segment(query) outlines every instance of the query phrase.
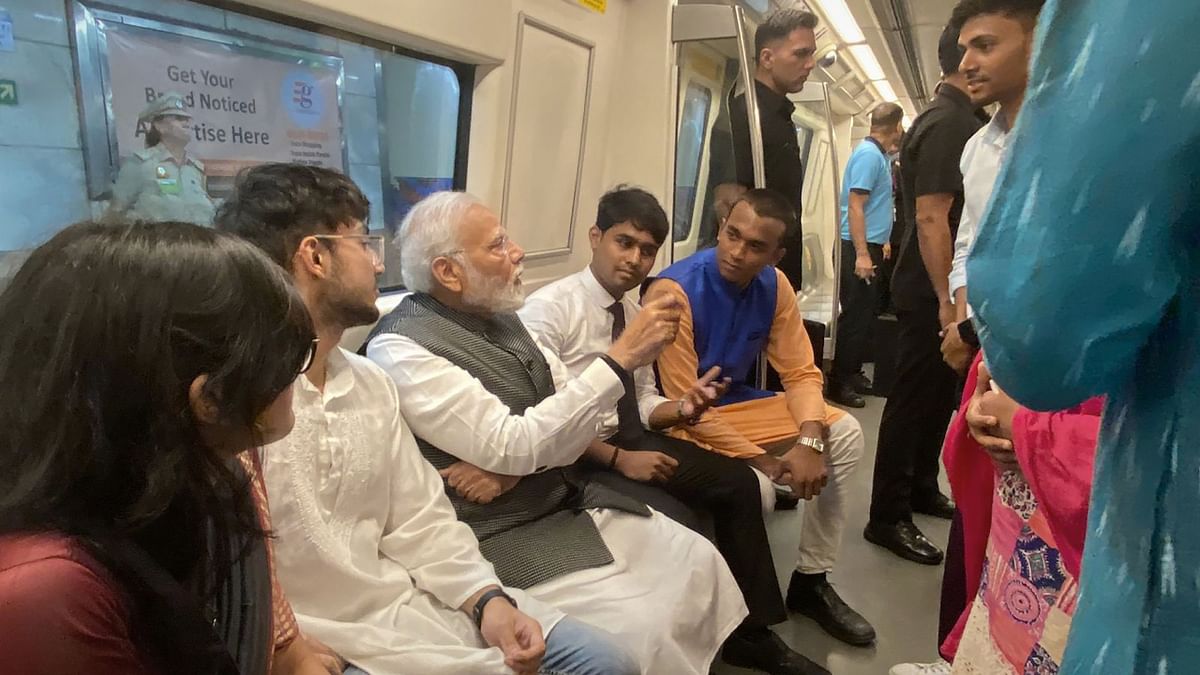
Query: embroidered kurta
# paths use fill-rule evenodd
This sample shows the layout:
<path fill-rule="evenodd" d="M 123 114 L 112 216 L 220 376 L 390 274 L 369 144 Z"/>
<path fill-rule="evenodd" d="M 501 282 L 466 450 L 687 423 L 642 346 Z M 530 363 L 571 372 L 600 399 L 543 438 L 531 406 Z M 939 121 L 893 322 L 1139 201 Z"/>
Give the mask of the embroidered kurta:
<path fill-rule="evenodd" d="M 339 349 L 330 353 L 324 393 L 301 376 L 294 391 L 295 428 L 288 437 L 263 449 L 263 470 L 269 492 L 276 543 L 276 569 L 302 628 L 372 675 L 406 675 L 410 673 L 489 674 L 507 672 L 500 650 L 486 646 L 469 616 L 457 608 L 479 589 L 499 583 L 469 528 L 458 521 L 444 493 L 440 476 L 422 457 L 400 413 L 395 385 L 374 363 Z M 508 589 L 523 611 L 540 621 L 547 635 L 563 614 L 515 589 Z"/>

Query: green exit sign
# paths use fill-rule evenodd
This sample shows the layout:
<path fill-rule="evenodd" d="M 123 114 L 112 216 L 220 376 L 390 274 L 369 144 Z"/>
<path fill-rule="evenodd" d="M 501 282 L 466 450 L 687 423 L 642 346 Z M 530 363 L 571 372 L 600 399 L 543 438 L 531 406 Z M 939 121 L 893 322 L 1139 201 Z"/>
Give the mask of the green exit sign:
<path fill-rule="evenodd" d="M 12 80 L 0 79 L 0 105 L 17 105 L 18 101 L 17 86 L 16 82 Z"/>

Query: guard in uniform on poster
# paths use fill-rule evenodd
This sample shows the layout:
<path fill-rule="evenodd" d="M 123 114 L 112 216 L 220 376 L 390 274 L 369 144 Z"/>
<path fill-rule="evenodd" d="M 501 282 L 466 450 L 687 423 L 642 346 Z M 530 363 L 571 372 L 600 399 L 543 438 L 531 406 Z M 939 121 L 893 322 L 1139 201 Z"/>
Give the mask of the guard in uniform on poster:
<path fill-rule="evenodd" d="M 111 219 L 123 218 L 132 220 L 183 221 L 207 226 L 212 224 L 215 206 L 208 193 L 203 163 L 187 154 L 186 147 L 192 139 L 191 114 L 186 110 L 182 95 L 168 92 L 150 103 L 138 118 L 139 125 L 146 125 L 145 148 L 134 152 L 123 164 L 119 172 L 106 218 Z"/>

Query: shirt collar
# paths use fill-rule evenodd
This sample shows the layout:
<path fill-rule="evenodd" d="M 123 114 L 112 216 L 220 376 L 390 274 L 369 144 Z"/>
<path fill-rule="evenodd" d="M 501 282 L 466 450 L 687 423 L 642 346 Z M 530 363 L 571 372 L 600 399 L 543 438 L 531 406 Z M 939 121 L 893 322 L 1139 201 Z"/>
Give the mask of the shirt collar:
<path fill-rule="evenodd" d="M 975 110 L 967 93 L 948 83 L 944 82 L 938 86 L 937 93 L 940 98 L 946 99 L 952 103 L 961 107 L 969 111 L 973 114 Z"/>
<path fill-rule="evenodd" d="M 1009 134 L 1009 129 L 1006 128 L 999 114 L 996 114 L 984 129 L 982 141 L 1000 149 L 1006 147 Z"/>
<path fill-rule="evenodd" d="M 794 103 L 784 96 L 776 92 L 768 86 L 756 79 L 755 80 L 756 92 L 759 108 L 763 110 L 782 112 L 787 114 L 789 118 L 795 109 Z"/>
<path fill-rule="evenodd" d="M 888 153 L 885 150 L 880 142 L 876 139 L 870 136 L 865 137 L 865 141 L 869 142 L 875 146 L 880 152 L 882 154 L 886 157 Z"/>
<path fill-rule="evenodd" d="M 589 264 L 580 274 L 580 281 L 590 302 L 603 309 L 607 310 L 615 302 L 619 302 L 619 300 L 614 300 L 607 290 L 605 290 L 596 277 Z"/>
<path fill-rule="evenodd" d="M 325 402 L 348 394 L 352 391 L 354 382 L 354 374 L 350 363 L 339 347 L 330 351 L 327 357 L 325 385 L 323 391 L 319 389 L 304 375 L 297 377 L 297 384 L 301 391 L 322 398 Z"/>

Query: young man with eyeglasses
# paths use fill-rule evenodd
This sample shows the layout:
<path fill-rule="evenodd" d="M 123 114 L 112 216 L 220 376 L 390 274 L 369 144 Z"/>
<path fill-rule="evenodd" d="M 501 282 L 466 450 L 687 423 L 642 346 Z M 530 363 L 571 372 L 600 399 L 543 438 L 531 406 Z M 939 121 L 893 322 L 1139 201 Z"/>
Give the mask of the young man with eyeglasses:
<path fill-rule="evenodd" d="M 511 671 L 531 675 L 542 669 L 579 675 L 639 673 L 639 667 L 610 636 L 514 589 L 503 588 L 469 528 L 457 520 L 436 472 L 422 457 L 399 409 L 396 387 L 376 365 L 337 346 L 345 329 L 377 320 L 375 277 L 383 271 L 382 238 L 367 233 L 368 200 L 348 178 L 330 169 L 289 164 L 267 164 L 240 175 L 235 192 L 218 211 L 217 226 L 255 242 L 290 273 L 311 314 L 320 341 L 311 367 L 296 383 L 293 404 L 295 425 L 290 436 L 263 449 L 263 473 L 270 496 L 279 576 L 303 628 L 353 665 L 352 671 L 380 675 L 417 673 L 482 674 Z"/>

